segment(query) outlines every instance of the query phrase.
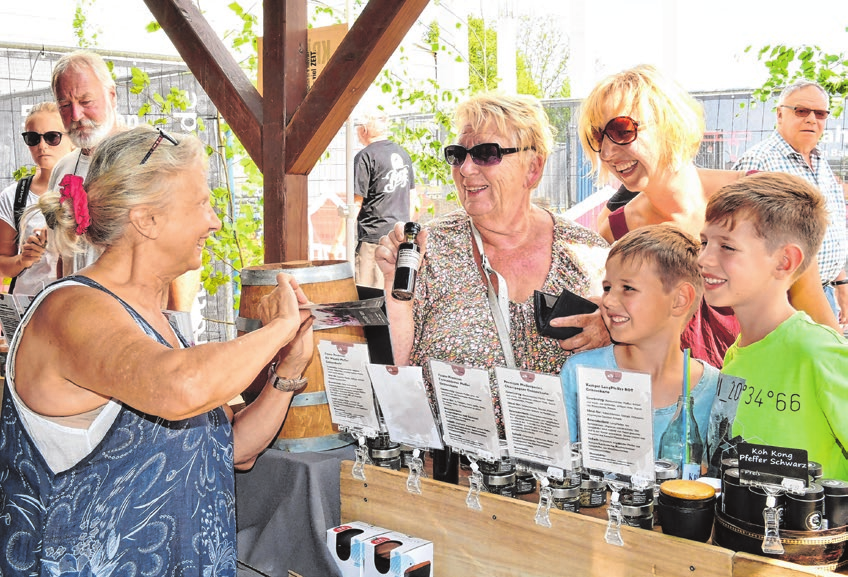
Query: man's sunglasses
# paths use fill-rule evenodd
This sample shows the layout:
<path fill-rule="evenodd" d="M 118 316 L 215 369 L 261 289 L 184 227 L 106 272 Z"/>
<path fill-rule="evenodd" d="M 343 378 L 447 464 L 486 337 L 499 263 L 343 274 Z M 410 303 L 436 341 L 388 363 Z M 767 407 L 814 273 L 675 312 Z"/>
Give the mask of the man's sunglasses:
<path fill-rule="evenodd" d="M 42 134 L 33 131 L 22 132 L 23 139 L 26 145 L 31 147 L 36 146 L 41 142 L 42 137 L 49 146 L 58 146 L 62 139 L 63 133 L 59 131 L 49 131 Z"/>
<path fill-rule="evenodd" d="M 619 145 L 625 145 L 634 142 L 637 138 L 639 123 L 628 116 L 619 116 L 610 120 L 602 130 L 592 127 L 587 139 L 590 147 L 596 152 L 600 152 L 604 135 L 612 142 Z"/>
<path fill-rule="evenodd" d="M 469 154 L 474 164 L 481 166 L 491 166 L 500 164 L 504 155 L 530 150 L 536 150 L 532 147 L 516 148 L 502 148 L 498 143 L 483 143 L 468 149 L 460 145 L 450 145 L 445 147 L 444 152 L 445 158 L 448 164 L 452 166 L 459 166 L 463 164 Z"/>
<path fill-rule="evenodd" d="M 780 105 L 780 107 L 792 109 L 796 117 L 803 118 L 807 118 L 811 112 L 815 114 L 816 119 L 820 120 L 824 120 L 828 118 L 830 111 L 828 110 L 824 110 L 812 109 L 804 107 L 796 106 Z"/>

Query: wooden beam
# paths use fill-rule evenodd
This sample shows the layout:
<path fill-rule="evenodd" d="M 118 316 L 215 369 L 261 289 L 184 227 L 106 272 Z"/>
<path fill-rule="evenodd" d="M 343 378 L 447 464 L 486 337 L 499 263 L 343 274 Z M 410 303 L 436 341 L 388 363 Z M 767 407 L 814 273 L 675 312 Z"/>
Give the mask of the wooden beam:
<path fill-rule="evenodd" d="M 299 105 L 306 93 L 307 23 L 307 0 L 265 0 L 263 6 L 263 117 L 265 122 L 263 130 L 264 200 L 264 263 L 275 263 L 308 259 L 308 245 L 309 241 L 307 176 L 285 174 L 286 122 L 292 111 Z"/>
<path fill-rule="evenodd" d="M 201 85 L 261 171 L 263 166 L 262 143 L 263 107 L 260 95 L 191 0 L 144 0 L 149 9 Z"/>
<path fill-rule="evenodd" d="M 367 89 L 374 80 L 427 5 L 429 0 L 370 0 L 291 119 L 286 129 L 286 174 L 308 174 L 317 162 Z"/>

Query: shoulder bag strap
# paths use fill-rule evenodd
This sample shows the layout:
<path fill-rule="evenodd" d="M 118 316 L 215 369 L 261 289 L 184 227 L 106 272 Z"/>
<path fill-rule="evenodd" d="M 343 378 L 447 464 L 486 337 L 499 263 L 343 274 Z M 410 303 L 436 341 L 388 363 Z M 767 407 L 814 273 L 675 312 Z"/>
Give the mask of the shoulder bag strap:
<path fill-rule="evenodd" d="M 500 273 L 492 268 L 485 254 L 481 236 L 471 220 L 470 223 L 473 237 L 481 257 L 482 264 L 488 285 L 488 300 L 508 368 L 516 368 L 513 350 L 509 334 L 509 296 L 507 283 Z M 499 291 L 495 291 L 491 278 L 493 273 L 498 280 Z"/>

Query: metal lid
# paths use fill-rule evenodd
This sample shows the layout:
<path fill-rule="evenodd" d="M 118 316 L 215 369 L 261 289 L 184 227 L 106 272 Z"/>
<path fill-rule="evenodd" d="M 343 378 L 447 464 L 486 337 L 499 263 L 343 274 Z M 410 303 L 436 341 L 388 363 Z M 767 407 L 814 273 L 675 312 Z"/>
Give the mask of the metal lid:
<path fill-rule="evenodd" d="M 371 451 L 371 457 L 378 459 L 389 459 L 394 458 L 400 456 L 401 450 L 399 445 L 394 445 L 396 446 L 382 449 L 372 448 Z"/>
<path fill-rule="evenodd" d="M 675 479 L 678 475 L 678 465 L 670 460 L 664 459 L 659 459 L 655 461 L 655 475 L 657 480 Z"/>
<path fill-rule="evenodd" d="M 552 498 L 559 499 L 575 499 L 579 498 L 580 492 L 580 487 L 570 487 L 566 488 L 558 487 L 557 488 L 551 487 L 552 494 Z"/>
<path fill-rule="evenodd" d="M 582 489 L 590 490 L 601 489 L 606 486 L 606 482 L 602 480 L 582 479 L 580 487 Z"/>
<path fill-rule="evenodd" d="M 483 480 L 484 484 L 490 487 L 495 486 L 506 486 L 515 484 L 515 475 L 513 471 L 508 473 L 494 474 L 483 474 Z"/>
<path fill-rule="evenodd" d="M 816 482 L 822 486 L 825 494 L 829 496 L 837 496 L 848 495 L 848 482 L 838 479 L 820 479 Z"/>
<path fill-rule="evenodd" d="M 641 517 L 651 515 L 653 514 L 653 503 L 652 501 L 642 505 L 621 505 L 621 510 L 623 516 L 630 517 Z"/>
<path fill-rule="evenodd" d="M 822 464 L 814 461 L 808 461 L 808 475 L 813 477 L 817 479 L 823 475 L 823 468 Z"/>

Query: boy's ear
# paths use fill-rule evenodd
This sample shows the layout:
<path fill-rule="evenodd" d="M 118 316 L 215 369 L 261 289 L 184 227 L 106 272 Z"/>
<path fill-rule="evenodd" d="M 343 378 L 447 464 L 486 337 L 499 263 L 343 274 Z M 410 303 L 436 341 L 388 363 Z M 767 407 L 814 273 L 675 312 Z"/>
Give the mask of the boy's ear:
<path fill-rule="evenodd" d="M 688 315 L 691 310 L 694 303 L 697 298 L 697 292 L 694 286 L 688 282 L 681 282 L 676 289 L 677 294 L 673 304 L 673 315 L 678 316 Z"/>
<path fill-rule="evenodd" d="M 776 278 L 793 278 L 804 259 L 803 251 L 797 244 L 789 243 L 779 249 L 777 266 L 776 271 Z"/>
<path fill-rule="evenodd" d="M 158 238 L 159 234 L 159 226 L 162 220 L 157 218 L 156 214 L 152 207 L 141 205 L 132 208 L 129 213 L 129 219 L 130 223 L 141 236 L 152 240 Z"/>

